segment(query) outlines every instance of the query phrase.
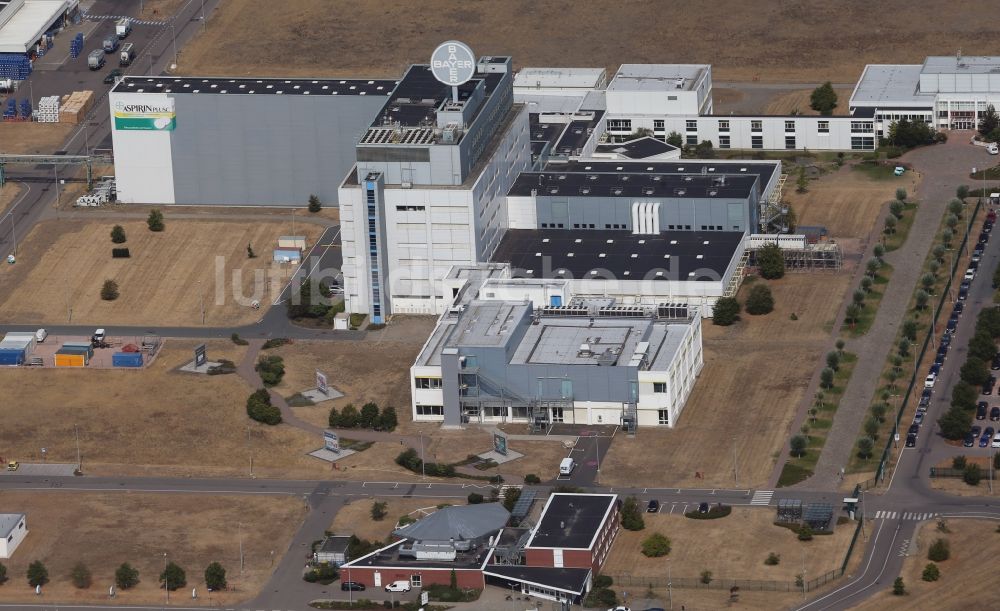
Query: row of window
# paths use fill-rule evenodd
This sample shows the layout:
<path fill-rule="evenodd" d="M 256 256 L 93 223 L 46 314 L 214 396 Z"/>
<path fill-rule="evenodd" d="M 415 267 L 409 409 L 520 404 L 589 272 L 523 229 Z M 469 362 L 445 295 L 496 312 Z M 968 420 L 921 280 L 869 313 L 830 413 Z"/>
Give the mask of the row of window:
<path fill-rule="evenodd" d="M 556 228 L 561 229 L 565 228 L 563 223 L 540 223 L 541 228 L 545 229 L 549 228 L 556 229 Z"/>
<path fill-rule="evenodd" d="M 414 381 L 414 387 L 417 389 L 438 389 L 442 388 L 442 379 L 433 377 L 416 377 Z"/>
<path fill-rule="evenodd" d="M 416 408 L 416 415 L 421 416 L 443 416 L 443 406 L 437 405 L 418 405 Z M 489 418 L 503 418 L 507 417 L 507 406 L 492 406 L 484 408 L 483 416 Z M 515 406 L 511 408 L 512 410 L 512 417 L 516 419 L 526 419 L 528 416 L 527 411 L 527 407 L 519 406 Z M 658 425 L 670 425 L 668 408 L 657 410 L 658 416 Z"/>

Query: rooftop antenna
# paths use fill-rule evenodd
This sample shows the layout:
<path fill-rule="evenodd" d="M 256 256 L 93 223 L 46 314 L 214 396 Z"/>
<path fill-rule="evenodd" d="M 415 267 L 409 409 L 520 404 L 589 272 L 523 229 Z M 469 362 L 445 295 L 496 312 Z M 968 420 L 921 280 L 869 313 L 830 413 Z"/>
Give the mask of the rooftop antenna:
<path fill-rule="evenodd" d="M 475 75 L 475 57 L 470 47 L 464 43 L 455 40 L 442 43 L 434 51 L 431 58 L 431 70 L 433 75 L 439 82 L 451 86 L 453 102 L 459 102 L 459 86 L 469 81 Z"/>

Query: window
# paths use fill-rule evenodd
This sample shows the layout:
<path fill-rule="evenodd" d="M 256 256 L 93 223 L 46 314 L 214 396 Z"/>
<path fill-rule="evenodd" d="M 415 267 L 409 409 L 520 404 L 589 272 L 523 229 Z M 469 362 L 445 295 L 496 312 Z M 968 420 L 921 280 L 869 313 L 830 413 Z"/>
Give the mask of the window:
<path fill-rule="evenodd" d="M 727 120 L 720 120 L 718 124 L 718 130 L 721 132 L 730 132 L 730 122 Z"/>
<path fill-rule="evenodd" d="M 414 383 L 415 389 L 438 389 L 442 388 L 442 382 L 441 378 L 423 377 L 416 377 Z"/>
<path fill-rule="evenodd" d="M 422 587 L 422 576 L 418 574 L 414 574 L 416 575 L 411 575 L 410 581 L 412 587 L 417 588 Z"/>
<path fill-rule="evenodd" d="M 507 410 L 506 406 L 492 406 L 484 408 L 484 417 L 501 418 L 506 418 L 507 414 Z"/>
<path fill-rule="evenodd" d="M 512 406 L 512 418 L 518 418 L 525 419 L 528 417 L 527 412 L 527 406 Z"/>
<path fill-rule="evenodd" d="M 829 133 L 829 121 L 818 121 L 817 125 L 818 127 L 818 133 Z"/>
<path fill-rule="evenodd" d="M 874 133 L 874 123 L 869 121 L 851 121 L 851 132 Z"/>
<path fill-rule="evenodd" d="M 677 101 L 677 99 L 678 99 L 676 95 L 668 95 L 667 97 L 668 101 Z"/>
<path fill-rule="evenodd" d="M 796 149 L 796 140 L 795 136 L 785 136 L 785 149 Z"/>
<path fill-rule="evenodd" d="M 697 129 L 697 120 L 686 120 L 686 131 L 696 131 Z"/>
<path fill-rule="evenodd" d="M 759 135 L 751 135 L 751 148 L 756 149 L 763 149 L 763 137 Z"/>
<path fill-rule="evenodd" d="M 418 416 L 443 416 L 443 406 L 433 405 L 418 405 L 416 408 Z"/>
<path fill-rule="evenodd" d="M 706 225 L 702 225 L 701 228 L 702 232 L 703 231 L 707 230 L 707 226 Z"/>
<path fill-rule="evenodd" d="M 851 146 L 852 150 L 874 150 L 875 146 L 875 142 L 874 137 L 868 137 L 852 136 L 851 141 Z"/>
<path fill-rule="evenodd" d="M 793 121 L 785 121 L 784 123 L 785 131 L 788 132 L 794 132 L 795 130 L 795 121 L 791 120 Z"/>
<path fill-rule="evenodd" d="M 760 120 L 752 120 L 751 123 L 751 131 L 755 132 L 759 132 L 762 131 L 762 121 Z"/>
<path fill-rule="evenodd" d="M 730 149 L 730 135 L 720 135 L 718 138 L 719 144 L 719 148 L 724 149 Z"/>
<path fill-rule="evenodd" d="M 616 119 L 614 120 L 608 120 L 608 129 L 612 131 L 631 131 L 631 119 Z"/>
<path fill-rule="evenodd" d="M 665 409 L 660 409 L 662 410 L 658 410 L 658 425 L 669 425 L 669 410 Z"/>
<path fill-rule="evenodd" d="M 697 134 L 690 134 L 686 135 L 686 144 L 688 145 L 695 146 L 699 143 L 698 142 Z"/>
<path fill-rule="evenodd" d="M 425 211 L 425 206 L 411 205 L 400 205 L 396 206 L 396 210 L 400 212 L 419 211 Z"/>
<path fill-rule="evenodd" d="M 665 120 L 654 120 L 654 130 L 660 131 L 664 131 L 665 129 Z"/>
<path fill-rule="evenodd" d="M 938 113 L 938 117 L 941 118 L 947 118 L 948 116 L 948 111 L 946 110 L 939 110 Z"/>

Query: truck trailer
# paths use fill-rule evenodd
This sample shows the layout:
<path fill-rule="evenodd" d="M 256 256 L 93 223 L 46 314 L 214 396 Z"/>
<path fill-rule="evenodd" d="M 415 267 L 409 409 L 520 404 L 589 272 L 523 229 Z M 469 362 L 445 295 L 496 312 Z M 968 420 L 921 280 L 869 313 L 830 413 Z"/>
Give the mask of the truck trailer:
<path fill-rule="evenodd" d="M 116 36 L 120 39 L 124 39 L 131 33 L 132 29 L 132 24 L 130 18 L 124 17 L 116 21 Z"/>
<path fill-rule="evenodd" d="M 88 68 L 91 70 L 99 70 L 105 65 L 105 54 L 103 50 L 98 49 L 91 52 L 88 56 Z"/>

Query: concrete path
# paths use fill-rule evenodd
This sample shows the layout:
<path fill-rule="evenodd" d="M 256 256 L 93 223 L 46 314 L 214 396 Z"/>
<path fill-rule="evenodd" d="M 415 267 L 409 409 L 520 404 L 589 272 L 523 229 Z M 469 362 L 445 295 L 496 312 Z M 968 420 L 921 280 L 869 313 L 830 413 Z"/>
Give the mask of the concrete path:
<path fill-rule="evenodd" d="M 800 485 L 805 488 L 837 488 L 840 469 L 849 463 L 853 447 L 876 390 L 881 384 L 880 375 L 889 352 L 893 349 L 899 324 L 907 317 L 906 308 L 920 275 L 922 265 L 931 247 L 943 213 L 949 201 L 954 198 L 957 185 L 970 184 L 968 175 L 972 167 L 985 165 L 989 157 L 983 149 L 969 145 L 967 135 L 953 132 L 948 143 L 919 149 L 908 154 L 904 159 L 923 175 L 915 221 L 905 245 L 885 257 L 894 269 L 872 326 L 867 334 L 849 342 L 849 350 L 858 355 L 857 363 L 843 395 L 813 477 Z M 880 449 L 884 440 L 876 445 Z"/>

